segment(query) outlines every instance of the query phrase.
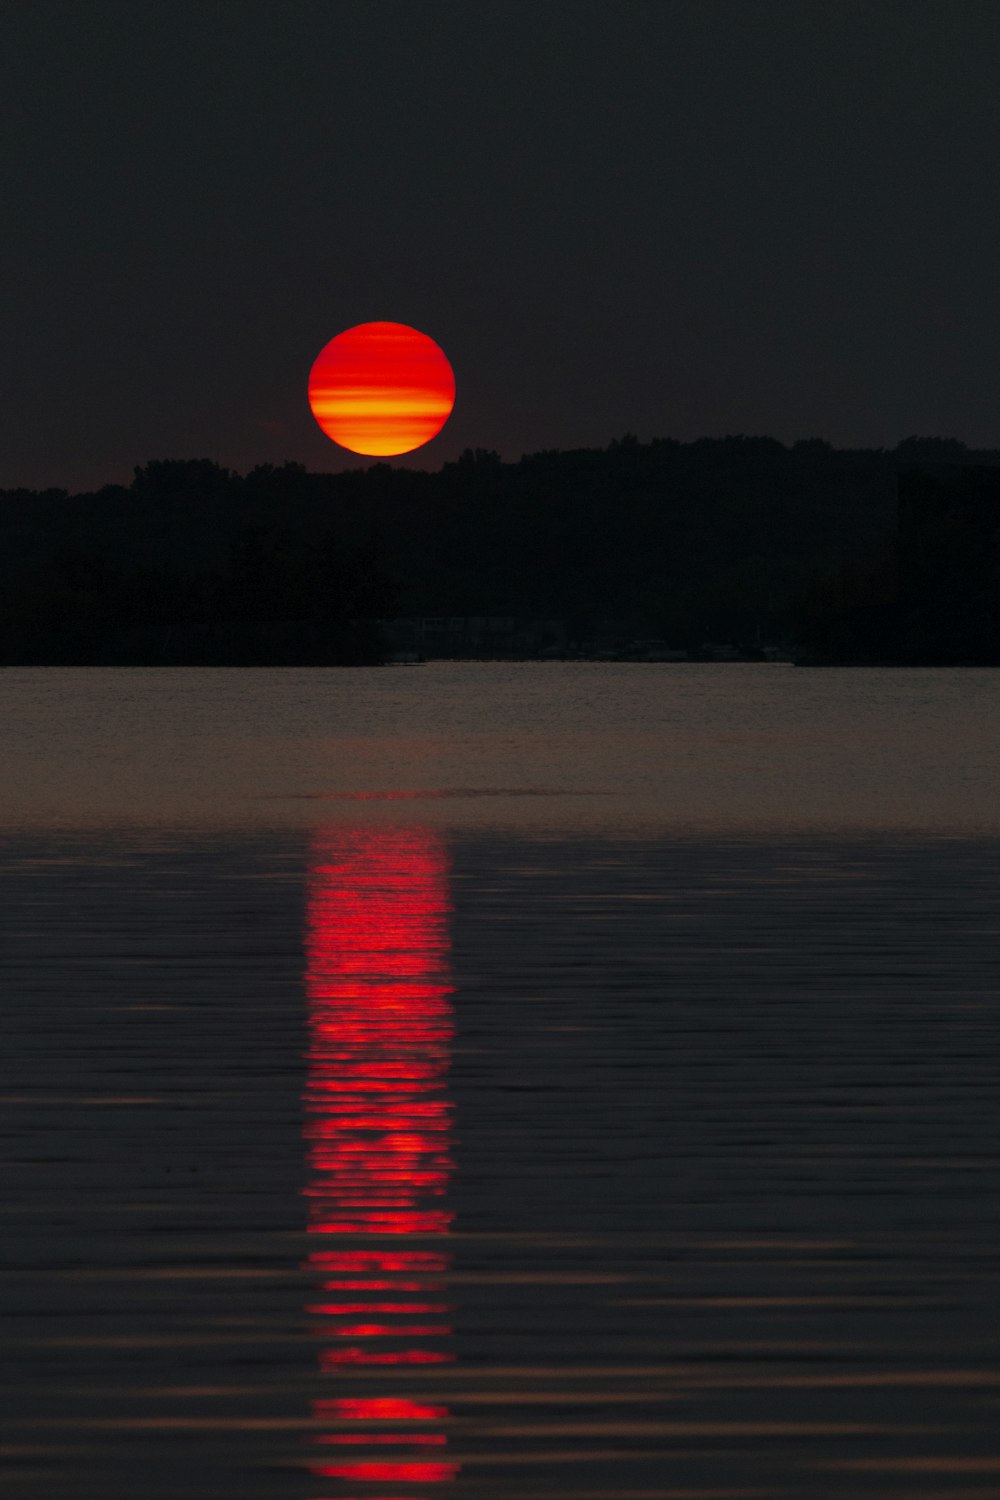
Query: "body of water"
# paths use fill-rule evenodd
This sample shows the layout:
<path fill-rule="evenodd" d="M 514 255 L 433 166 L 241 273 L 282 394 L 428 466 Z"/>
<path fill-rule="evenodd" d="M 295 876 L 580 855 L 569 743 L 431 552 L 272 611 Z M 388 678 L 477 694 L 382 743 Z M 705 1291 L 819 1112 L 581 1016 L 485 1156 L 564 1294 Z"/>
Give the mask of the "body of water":
<path fill-rule="evenodd" d="M 1000 760 L 995 733 L 997 672 L 814 671 L 770 666 L 437 664 L 367 671 L 8 671 L 0 675 L 0 976 L 3 994 L 4 1434 L 0 1455 L 11 1500 L 550 1500 L 742 1500 L 746 1498 L 1000 1495 L 998 1307 Z"/>

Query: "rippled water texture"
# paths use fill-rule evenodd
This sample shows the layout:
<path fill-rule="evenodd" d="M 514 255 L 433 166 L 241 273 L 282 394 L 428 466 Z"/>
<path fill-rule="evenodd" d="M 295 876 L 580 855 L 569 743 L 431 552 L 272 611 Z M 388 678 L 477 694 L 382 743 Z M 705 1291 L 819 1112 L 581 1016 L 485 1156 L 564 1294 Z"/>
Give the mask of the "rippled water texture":
<path fill-rule="evenodd" d="M 4 1495 L 19 1500 L 714 1500 L 726 1497 L 1000 1496 L 998 911 L 1000 842 L 992 673 L 797 673 L 789 669 L 444 667 L 385 673 L 0 673 L 6 746 L 0 908 L 3 1027 Z M 753 780 L 768 734 L 777 747 L 769 781 Z"/>
<path fill-rule="evenodd" d="M 422 821 L 457 826 L 669 831 L 913 830 L 1000 834 L 1000 758 L 997 753 L 998 672 L 987 670 L 810 670 L 781 665 L 430 663 L 419 666 L 356 670 L 8 669 L 0 672 L 0 826 L 282 827 L 328 822 L 346 815 L 395 820 L 398 800 L 419 800 Z"/>

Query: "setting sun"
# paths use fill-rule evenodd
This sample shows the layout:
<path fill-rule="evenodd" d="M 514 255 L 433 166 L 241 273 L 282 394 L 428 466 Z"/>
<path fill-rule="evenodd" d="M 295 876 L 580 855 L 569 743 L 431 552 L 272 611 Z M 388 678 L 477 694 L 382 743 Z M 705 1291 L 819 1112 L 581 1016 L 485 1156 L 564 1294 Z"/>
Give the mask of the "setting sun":
<path fill-rule="evenodd" d="M 433 339 L 408 326 L 392 322 L 372 322 L 355 326 L 334 337 L 319 353 L 310 372 L 308 395 L 312 412 L 323 431 L 339 445 L 355 453 L 374 456 L 391 456 L 411 451 L 427 443 L 442 429 L 454 406 L 455 382 L 451 364 Z"/>

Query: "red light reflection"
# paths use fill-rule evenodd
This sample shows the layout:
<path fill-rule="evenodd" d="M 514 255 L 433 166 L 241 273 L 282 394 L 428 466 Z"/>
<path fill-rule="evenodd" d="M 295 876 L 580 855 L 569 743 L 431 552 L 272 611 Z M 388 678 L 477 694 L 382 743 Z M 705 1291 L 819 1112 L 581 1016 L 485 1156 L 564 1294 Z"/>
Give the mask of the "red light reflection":
<path fill-rule="evenodd" d="M 306 934 L 309 1036 L 305 1134 L 308 1154 L 308 1229 L 317 1239 L 307 1261 L 323 1292 L 351 1295 L 309 1305 L 330 1342 L 319 1353 L 320 1371 L 345 1382 L 352 1367 L 437 1365 L 454 1358 L 447 1346 L 452 1330 L 442 1282 L 452 1259 L 444 1251 L 408 1247 L 407 1237 L 447 1235 L 453 1216 L 445 1201 L 451 1174 L 451 1108 L 446 1086 L 453 1028 L 448 971 L 448 885 L 444 843 L 429 830 L 321 830 L 315 837 L 311 861 Z M 351 1448 L 351 1461 L 309 1465 L 313 1476 L 368 1485 L 417 1485 L 414 1496 L 455 1478 L 460 1465 L 424 1459 L 421 1450 L 446 1447 L 449 1409 L 394 1393 L 368 1397 L 339 1397 L 314 1401 L 315 1444 Z M 359 1236 L 363 1242 L 342 1247 L 327 1236 Z M 392 1500 L 382 1489 L 367 1491 L 366 1500 Z"/>
<path fill-rule="evenodd" d="M 358 1462 L 313 1467 L 311 1472 L 317 1476 L 349 1479 L 373 1482 L 435 1483 L 455 1478 L 459 1466 L 455 1464 L 427 1462 Z"/>

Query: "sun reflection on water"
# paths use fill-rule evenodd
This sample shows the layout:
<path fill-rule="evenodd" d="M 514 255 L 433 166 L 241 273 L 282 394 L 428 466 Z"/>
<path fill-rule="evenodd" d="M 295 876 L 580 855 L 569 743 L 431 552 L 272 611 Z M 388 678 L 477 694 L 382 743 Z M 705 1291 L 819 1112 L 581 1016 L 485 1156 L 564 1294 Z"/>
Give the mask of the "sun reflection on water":
<path fill-rule="evenodd" d="M 307 1262 L 318 1281 L 318 1295 L 308 1309 L 321 1328 L 320 1370 L 343 1392 L 359 1367 L 408 1367 L 449 1363 L 452 1326 L 443 1283 L 451 1262 L 446 1240 L 453 1218 L 446 1199 L 451 1172 L 452 1107 L 446 1091 L 453 1023 L 448 964 L 449 872 L 443 840 L 429 829 L 318 830 L 312 846 L 306 932 L 309 1035 L 306 1111 L 308 1230 L 316 1238 Z M 383 1486 L 418 1485 L 417 1495 L 456 1477 L 459 1465 L 441 1460 L 447 1445 L 448 1408 L 412 1399 L 405 1388 L 372 1396 L 340 1394 L 314 1402 L 315 1445 L 328 1451 L 308 1466 L 313 1477 L 335 1481 L 338 1500 L 360 1483 L 368 1500 L 393 1500 Z"/>

